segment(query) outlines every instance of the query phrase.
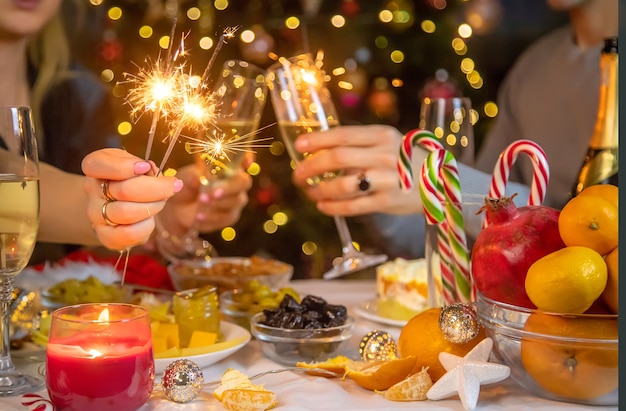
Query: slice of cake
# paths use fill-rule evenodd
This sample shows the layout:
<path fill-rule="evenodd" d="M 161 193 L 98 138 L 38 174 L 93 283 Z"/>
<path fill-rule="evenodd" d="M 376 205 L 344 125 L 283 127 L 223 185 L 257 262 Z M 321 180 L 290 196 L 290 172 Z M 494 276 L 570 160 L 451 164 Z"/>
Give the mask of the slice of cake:
<path fill-rule="evenodd" d="M 376 276 L 377 298 L 377 311 L 380 316 L 396 320 L 407 321 L 420 312 L 429 307 L 429 286 L 427 264 L 425 259 L 408 260 L 401 258 L 396 258 L 377 267 Z M 441 281 L 438 268 L 431 284 L 433 291 L 434 306 L 441 306 Z M 439 264 L 433 264 L 436 268 Z"/>

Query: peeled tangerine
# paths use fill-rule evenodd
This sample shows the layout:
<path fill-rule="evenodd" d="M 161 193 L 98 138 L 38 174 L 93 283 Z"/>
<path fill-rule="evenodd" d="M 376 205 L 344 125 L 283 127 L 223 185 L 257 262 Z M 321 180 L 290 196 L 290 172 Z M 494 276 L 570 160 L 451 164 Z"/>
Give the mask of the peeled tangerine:
<path fill-rule="evenodd" d="M 277 406 L 277 399 L 275 393 L 265 389 L 262 385 L 253 384 L 250 380 L 247 375 L 235 369 L 229 368 L 222 376 L 220 384 L 213 393 L 213 396 L 220 401 L 225 408 L 230 411 L 263 411 Z"/>
<path fill-rule="evenodd" d="M 393 401 L 419 401 L 427 399 L 427 392 L 433 384 L 432 380 L 428 372 L 428 367 L 423 367 L 420 371 L 413 374 L 381 393 L 385 399 Z"/>
<path fill-rule="evenodd" d="M 526 276 L 525 285 L 526 292 L 533 303 L 541 310 L 554 313 L 584 313 L 598 299 L 605 289 L 608 277 L 606 264 L 602 256 L 591 248 L 579 246 L 569 246 L 551 253 L 541 258 L 531 265 Z"/>

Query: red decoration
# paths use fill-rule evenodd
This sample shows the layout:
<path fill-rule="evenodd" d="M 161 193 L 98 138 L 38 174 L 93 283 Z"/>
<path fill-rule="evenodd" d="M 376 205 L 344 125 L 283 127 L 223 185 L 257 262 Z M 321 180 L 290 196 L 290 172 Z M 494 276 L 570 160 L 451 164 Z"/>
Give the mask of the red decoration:
<path fill-rule="evenodd" d="M 341 9 L 343 13 L 347 16 L 353 16 L 357 14 L 360 10 L 360 6 L 356 0 L 344 0 L 341 6 Z"/>

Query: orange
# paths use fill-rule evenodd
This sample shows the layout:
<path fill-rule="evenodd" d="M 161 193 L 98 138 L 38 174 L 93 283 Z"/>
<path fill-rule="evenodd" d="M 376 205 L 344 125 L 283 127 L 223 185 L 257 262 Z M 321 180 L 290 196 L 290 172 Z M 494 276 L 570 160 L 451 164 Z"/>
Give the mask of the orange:
<path fill-rule="evenodd" d="M 558 341 L 546 338 L 542 339 L 524 337 L 521 342 L 521 357 L 523 366 L 531 377 L 544 389 L 558 396 L 582 400 L 595 398 L 611 392 L 618 387 L 618 319 L 569 317 L 538 313 L 530 315 L 524 327 L 524 331 L 565 337 L 569 340 Z M 575 339 L 615 339 L 615 344 L 592 343 L 577 341 Z"/>
<path fill-rule="evenodd" d="M 247 389 L 230 389 L 224 391 L 220 401 L 225 408 L 230 411 L 262 411 L 270 409 L 278 405 L 275 393 L 268 391 L 263 391 Z"/>
<path fill-rule="evenodd" d="M 423 367 L 422 370 L 409 376 L 405 379 L 394 385 L 382 393 L 385 399 L 393 401 L 411 401 L 426 400 L 428 390 L 434 385 L 426 367 Z"/>
<path fill-rule="evenodd" d="M 605 260 L 607 267 L 608 278 L 606 286 L 602 294 L 602 298 L 606 304 L 614 314 L 618 314 L 618 279 L 619 275 L 618 268 L 618 247 L 617 247 L 605 257 Z"/>
<path fill-rule="evenodd" d="M 296 367 L 311 369 L 322 369 L 342 376 L 345 374 L 347 366 L 355 362 L 347 357 L 342 355 L 330 358 L 325 361 L 321 362 L 297 362 Z M 330 375 L 323 373 L 317 373 L 313 370 L 307 373 L 315 375 L 325 376 L 327 377 Z"/>
<path fill-rule="evenodd" d="M 559 214 L 558 222 L 559 232 L 564 243 L 568 246 L 585 246 L 593 249 L 602 255 L 606 255 L 618 245 L 618 209 L 614 203 L 602 197 L 593 195 L 580 195 L 568 201 Z"/>
<path fill-rule="evenodd" d="M 478 336 L 470 341 L 462 344 L 453 343 L 445 339 L 439 327 L 439 318 L 441 311 L 441 307 L 435 307 L 421 312 L 409 320 L 401 329 L 398 341 L 398 351 L 401 358 L 414 355 L 416 359 L 414 371 L 418 371 L 423 367 L 428 367 L 428 372 L 434 382 L 443 376 L 446 371 L 439 361 L 439 352 L 446 352 L 460 356 L 464 356 L 477 344 L 485 338 L 484 328 L 481 326 Z"/>
<path fill-rule="evenodd" d="M 537 260 L 529 267 L 525 281 L 525 291 L 532 302 L 539 309 L 549 312 L 558 313 L 582 313 L 589 309 L 596 299 L 600 297 L 607 284 L 607 266 L 600 254 L 588 247 L 570 246 L 553 252 Z"/>
<path fill-rule="evenodd" d="M 613 185 L 607 184 L 600 184 L 596 185 L 593 185 L 586 188 L 578 194 L 578 196 L 585 195 L 589 195 L 603 198 L 615 205 L 615 207 L 618 207 L 618 187 Z"/>
<path fill-rule="evenodd" d="M 380 391 L 385 390 L 408 377 L 415 366 L 416 357 L 408 356 L 407 357 L 383 361 L 378 361 L 367 363 L 364 368 L 358 361 L 354 367 L 348 366 L 346 369 L 346 375 L 360 386 L 367 389 Z"/>

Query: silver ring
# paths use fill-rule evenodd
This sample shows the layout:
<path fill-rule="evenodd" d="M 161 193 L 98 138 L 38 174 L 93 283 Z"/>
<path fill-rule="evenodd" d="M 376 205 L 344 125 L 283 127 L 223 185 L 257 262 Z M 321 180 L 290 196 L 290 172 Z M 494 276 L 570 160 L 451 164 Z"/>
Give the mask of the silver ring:
<path fill-rule="evenodd" d="M 366 192 L 370 190 L 371 186 L 371 180 L 364 174 L 366 173 L 361 173 L 357 176 L 358 182 L 358 189 L 362 192 Z"/>
<path fill-rule="evenodd" d="M 113 201 L 107 200 L 106 199 L 102 207 L 101 213 L 104 220 L 107 225 L 114 227 L 120 225 L 110 220 L 107 215 L 107 206 Z"/>
<path fill-rule="evenodd" d="M 101 181 L 101 190 L 104 197 L 107 201 L 111 202 L 118 201 L 110 194 L 109 187 L 110 180 L 106 179 L 105 179 Z"/>

